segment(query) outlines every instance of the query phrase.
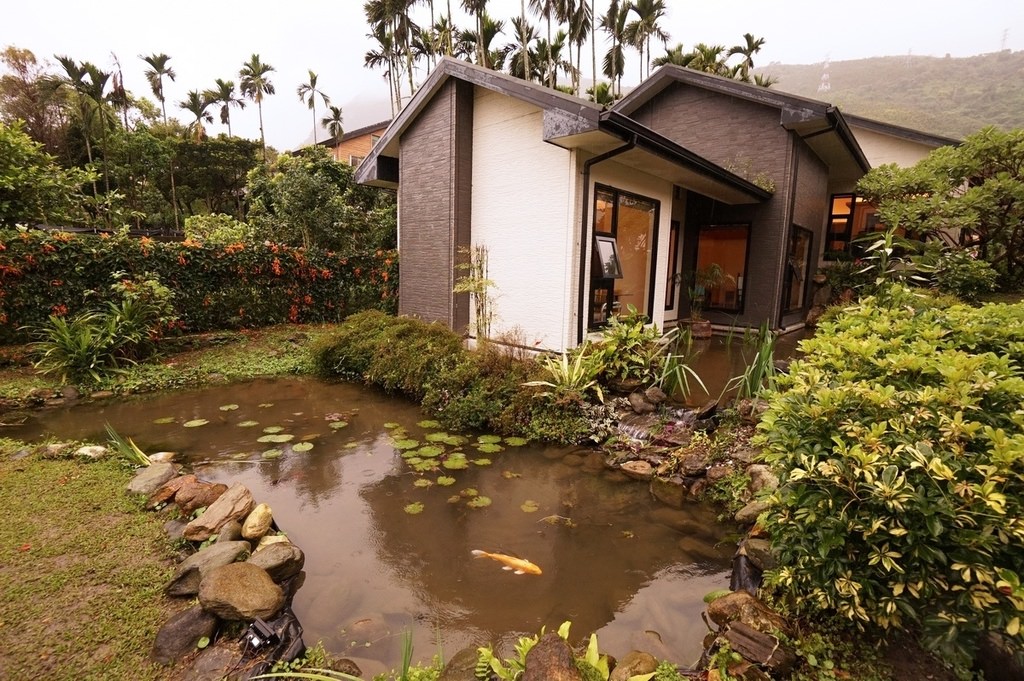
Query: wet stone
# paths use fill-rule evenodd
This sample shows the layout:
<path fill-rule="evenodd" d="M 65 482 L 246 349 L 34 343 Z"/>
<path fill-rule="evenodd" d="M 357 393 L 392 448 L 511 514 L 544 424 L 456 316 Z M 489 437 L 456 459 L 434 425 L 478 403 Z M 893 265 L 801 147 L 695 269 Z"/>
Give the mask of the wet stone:
<path fill-rule="evenodd" d="M 159 664 L 170 664 L 194 651 L 200 639 L 206 637 L 211 639 L 217 627 L 217 619 L 197 605 L 178 613 L 173 616 L 162 626 L 157 634 L 151 656 Z"/>
<path fill-rule="evenodd" d="M 674 508 L 681 508 L 683 505 L 688 495 L 688 491 L 685 479 L 679 476 L 663 477 L 665 476 L 655 476 L 651 481 L 650 489 L 653 496 L 661 502 Z"/>
<path fill-rule="evenodd" d="M 240 524 L 238 520 L 230 520 L 221 527 L 218 532 L 217 543 L 231 541 L 237 541 L 243 539 L 241 522 Z"/>
<path fill-rule="evenodd" d="M 609 678 L 609 681 L 628 681 L 632 676 L 653 673 L 657 669 L 658 663 L 657 659 L 649 653 L 641 651 L 633 650 L 617 663 Z"/>
<path fill-rule="evenodd" d="M 189 523 L 184 532 L 184 537 L 192 541 L 203 541 L 218 531 L 222 525 L 231 520 L 236 520 L 247 516 L 254 506 L 254 501 L 251 493 L 242 483 L 236 483 L 212 503 L 200 517 Z"/>
<path fill-rule="evenodd" d="M 240 541 L 211 544 L 189 557 L 179 565 L 171 582 L 164 591 L 171 596 L 190 596 L 198 593 L 203 578 L 213 570 L 218 567 L 230 564 L 238 560 L 245 560 L 249 555 L 251 548 L 248 542 Z"/>
<path fill-rule="evenodd" d="M 654 470 L 651 464 L 646 461 L 637 460 L 635 461 L 628 461 L 622 464 L 620 468 L 625 475 L 637 480 L 650 480 L 654 474 Z"/>
<path fill-rule="evenodd" d="M 180 489 L 186 485 L 197 482 L 196 475 L 189 474 L 175 477 L 164 484 L 152 493 L 149 497 L 146 504 L 146 509 L 152 509 L 160 505 L 172 501 Z"/>
<path fill-rule="evenodd" d="M 284 594 L 280 587 L 274 583 L 265 570 L 251 563 L 234 563 L 215 568 L 205 575 L 199 588 L 199 602 L 205 610 L 223 619 L 249 621 L 259 617 L 267 620 L 278 613 L 284 604 Z"/>
<path fill-rule="evenodd" d="M 787 633 L 791 631 L 788 622 L 758 599 L 745 591 L 736 591 L 710 602 L 706 609 L 709 619 L 720 627 L 724 627 L 735 621 L 739 621 L 754 629 L 764 632 L 771 632 L 774 628 Z"/>
<path fill-rule="evenodd" d="M 753 538 L 748 538 L 743 543 L 740 550 L 758 568 L 762 571 L 770 570 L 776 566 L 776 561 L 771 549 L 771 545 L 769 541 L 765 539 Z"/>
<path fill-rule="evenodd" d="M 175 495 L 175 501 L 184 514 L 190 515 L 198 509 L 210 506 L 227 490 L 227 486 L 222 483 L 213 483 L 197 480 L 183 486 Z"/>
<path fill-rule="evenodd" d="M 437 681 L 476 681 L 475 669 L 479 658 L 479 654 L 477 648 L 472 646 L 463 649 L 456 653 L 446 664 Z"/>
<path fill-rule="evenodd" d="M 139 470 L 134 477 L 126 486 L 127 492 L 132 494 L 149 495 L 177 475 L 177 468 L 174 464 L 166 463 L 156 463 Z"/>
<path fill-rule="evenodd" d="M 554 632 L 548 632 L 542 636 L 536 645 L 526 655 L 526 670 L 521 677 L 522 681 L 582 681 L 582 676 L 576 667 L 572 651 L 568 644 Z"/>
<path fill-rule="evenodd" d="M 289 542 L 279 542 L 265 547 L 250 556 L 247 562 L 257 565 L 267 571 L 274 582 L 279 583 L 300 572 L 304 564 L 304 555 L 300 548 Z"/>
<path fill-rule="evenodd" d="M 757 519 L 759 515 L 769 508 L 768 502 L 761 500 L 754 500 L 735 513 L 735 521 L 741 525 L 753 524 Z"/>
<path fill-rule="evenodd" d="M 267 533 L 270 529 L 273 518 L 270 506 L 265 503 L 259 503 L 248 515 L 242 525 L 242 536 L 247 539 L 257 540 Z"/>
<path fill-rule="evenodd" d="M 779 487 L 779 480 L 769 467 L 763 464 L 754 464 L 747 467 L 746 473 L 750 478 L 750 482 L 748 488 L 752 494 L 756 494 L 762 490 L 773 491 Z"/>

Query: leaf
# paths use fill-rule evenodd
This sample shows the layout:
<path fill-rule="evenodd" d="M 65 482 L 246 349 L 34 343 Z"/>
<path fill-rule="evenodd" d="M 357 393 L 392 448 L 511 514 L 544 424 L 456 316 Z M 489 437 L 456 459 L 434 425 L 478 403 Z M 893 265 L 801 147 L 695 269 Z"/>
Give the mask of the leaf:
<path fill-rule="evenodd" d="M 389 430 L 398 428 L 402 425 L 400 423 L 392 422 L 387 422 L 383 424 L 384 429 L 389 429 Z"/>
<path fill-rule="evenodd" d="M 209 646 L 210 642 L 210 638 L 208 636 L 203 636 L 198 640 L 196 645 L 197 649 L 204 649 Z"/>
<path fill-rule="evenodd" d="M 396 440 L 393 444 L 396 449 L 403 450 L 407 450 L 414 449 L 419 446 L 420 443 L 416 440 L 408 439 L 403 439 L 401 440 Z"/>
<path fill-rule="evenodd" d="M 461 501 L 461 497 L 458 494 L 450 496 L 447 500 L 447 503 L 452 504 L 458 503 Z"/>
<path fill-rule="evenodd" d="M 479 492 L 476 488 L 466 488 L 460 491 L 461 496 L 469 498 L 478 496 Z"/>
<path fill-rule="evenodd" d="M 424 478 L 419 478 L 414 481 L 413 485 L 418 488 L 424 488 L 432 486 L 434 484 L 431 480 Z"/>
<path fill-rule="evenodd" d="M 219 409 L 221 411 L 231 411 L 239 409 L 239 404 L 226 404 L 220 406 Z"/>
<path fill-rule="evenodd" d="M 153 420 L 153 424 L 161 424 L 159 425 L 174 423 L 176 420 L 176 418 L 172 416 L 170 417 L 164 417 Z"/>
<path fill-rule="evenodd" d="M 334 430 L 342 429 L 348 426 L 348 422 L 344 421 L 334 421 L 329 424 L 329 427 Z"/>
<path fill-rule="evenodd" d="M 444 451 L 442 447 L 434 445 L 428 445 L 416 450 L 417 454 L 422 457 L 429 458 L 439 457 Z"/>
<path fill-rule="evenodd" d="M 408 514 L 415 515 L 421 513 L 424 509 L 423 503 L 419 502 L 414 502 L 405 506 L 403 510 Z"/>
<path fill-rule="evenodd" d="M 261 403 L 257 406 L 260 408 L 268 408 L 274 406 L 274 403 Z"/>
<path fill-rule="evenodd" d="M 487 466 L 492 464 L 492 460 L 485 458 L 477 458 L 472 461 L 472 463 L 478 466 Z"/>
<path fill-rule="evenodd" d="M 501 445 L 494 443 L 483 443 L 479 444 L 474 445 L 480 452 L 487 453 L 495 453 L 503 451 L 505 449 Z"/>
<path fill-rule="evenodd" d="M 513 472 L 508 470 L 504 470 L 501 475 L 505 479 L 510 480 L 516 478 L 520 478 L 522 474 Z"/>
<path fill-rule="evenodd" d="M 272 434 L 281 432 L 285 429 L 281 426 L 268 426 L 263 429 L 264 433 Z"/>
<path fill-rule="evenodd" d="M 311 450 L 315 446 L 310 442 L 300 442 L 292 446 L 293 451 L 299 452 L 303 452 Z"/>
<path fill-rule="evenodd" d="M 261 456 L 265 459 L 273 459 L 280 458 L 283 454 L 283 450 L 275 448 L 262 452 Z"/>
<path fill-rule="evenodd" d="M 528 444 L 528 440 L 524 438 L 520 437 L 507 437 L 502 441 L 507 445 L 513 447 L 519 447 L 524 446 Z"/>
<path fill-rule="evenodd" d="M 461 446 L 467 442 L 467 440 L 465 437 L 458 435 L 451 435 L 440 442 L 455 447 Z"/>
<path fill-rule="evenodd" d="M 486 444 L 494 444 L 499 443 L 503 440 L 500 436 L 491 434 L 486 434 L 478 437 L 477 440 L 479 443 Z"/>
<path fill-rule="evenodd" d="M 360 443 L 356 442 L 349 442 L 344 445 L 345 450 L 346 449 L 353 449 L 358 447 Z"/>
<path fill-rule="evenodd" d="M 729 589 L 718 589 L 708 593 L 703 597 L 703 601 L 708 604 L 709 604 L 718 599 L 732 593 Z"/>
<path fill-rule="evenodd" d="M 450 486 L 455 484 L 456 480 L 454 477 L 448 476 L 439 476 L 436 481 L 438 485 L 443 486 Z"/>
<path fill-rule="evenodd" d="M 440 428 L 441 424 L 435 420 L 426 419 L 428 420 L 423 420 L 417 423 L 417 426 L 424 429 L 435 429 Z"/>
<path fill-rule="evenodd" d="M 539 506 L 537 502 L 529 499 L 523 502 L 520 507 L 522 511 L 527 513 L 531 513 L 535 512 L 539 510 Z"/>
<path fill-rule="evenodd" d="M 250 420 L 246 420 L 248 421 L 243 421 L 236 424 L 239 427 L 254 427 L 260 424 L 258 421 Z"/>
<path fill-rule="evenodd" d="M 285 443 L 294 439 L 294 435 L 288 434 L 269 434 L 257 438 L 257 442 L 264 443 Z"/>
<path fill-rule="evenodd" d="M 469 463 L 463 456 L 450 456 L 441 463 L 443 467 L 449 470 L 462 470 L 468 468 Z"/>
<path fill-rule="evenodd" d="M 425 439 L 431 442 L 443 442 L 450 437 L 451 437 L 449 433 L 445 432 L 433 432 L 425 435 Z"/>
<path fill-rule="evenodd" d="M 196 419 L 185 422 L 182 427 L 191 428 L 199 427 L 209 423 L 209 421 L 205 419 Z"/>
<path fill-rule="evenodd" d="M 474 498 L 467 502 L 467 507 L 478 508 L 483 508 L 491 505 L 492 501 L 489 497 L 480 495 Z"/>

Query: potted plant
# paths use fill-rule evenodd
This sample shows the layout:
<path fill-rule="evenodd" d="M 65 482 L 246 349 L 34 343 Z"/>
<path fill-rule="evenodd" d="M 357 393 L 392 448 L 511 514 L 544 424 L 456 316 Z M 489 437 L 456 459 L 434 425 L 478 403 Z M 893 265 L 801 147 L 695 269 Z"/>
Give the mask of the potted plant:
<path fill-rule="evenodd" d="M 690 327 L 691 337 L 697 339 L 706 339 L 711 337 L 711 323 L 702 315 L 709 291 L 723 282 L 726 276 L 721 266 L 716 263 L 712 263 L 704 267 L 697 269 L 692 275 L 693 284 L 688 288 L 690 307 L 690 320 L 684 320 Z"/>

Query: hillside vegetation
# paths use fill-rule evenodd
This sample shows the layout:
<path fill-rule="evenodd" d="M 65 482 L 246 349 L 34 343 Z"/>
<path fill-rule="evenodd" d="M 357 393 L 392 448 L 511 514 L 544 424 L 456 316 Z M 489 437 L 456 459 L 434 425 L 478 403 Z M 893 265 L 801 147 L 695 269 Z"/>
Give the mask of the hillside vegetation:
<path fill-rule="evenodd" d="M 963 58 L 912 56 L 883 57 L 831 62 L 829 66 L 830 91 L 819 93 L 824 64 L 794 65 L 773 64 L 754 70 L 778 78 L 776 90 L 835 103 L 845 112 L 947 136 L 961 138 L 987 125 L 1008 129 L 1024 127 L 1024 51 L 1006 51 Z"/>

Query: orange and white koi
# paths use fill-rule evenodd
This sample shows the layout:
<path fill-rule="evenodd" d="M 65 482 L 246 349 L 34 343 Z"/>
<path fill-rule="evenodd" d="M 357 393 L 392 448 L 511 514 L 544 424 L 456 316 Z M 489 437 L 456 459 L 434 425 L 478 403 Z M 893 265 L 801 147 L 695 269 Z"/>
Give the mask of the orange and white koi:
<path fill-rule="evenodd" d="M 489 558 L 503 564 L 503 570 L 513 571 L 514 574 L 529 574 L 538 575 L 542 574 L 542 569 L 528 560 L 499 553 L 492 553 L 479 550 L 474 550 L 470 553 L 476 558 Z"/>

